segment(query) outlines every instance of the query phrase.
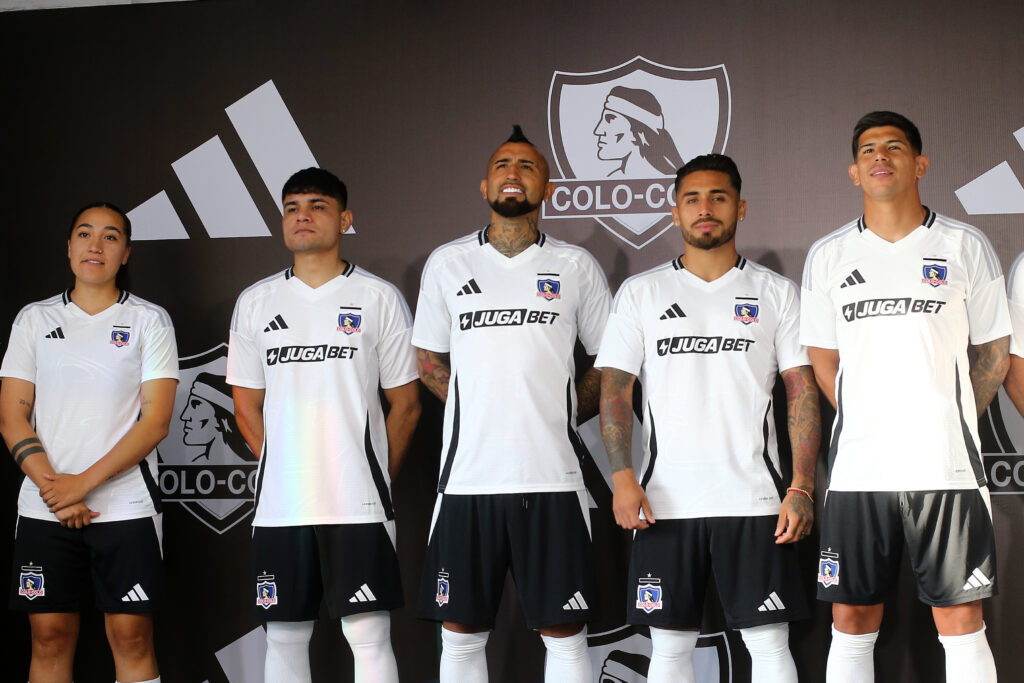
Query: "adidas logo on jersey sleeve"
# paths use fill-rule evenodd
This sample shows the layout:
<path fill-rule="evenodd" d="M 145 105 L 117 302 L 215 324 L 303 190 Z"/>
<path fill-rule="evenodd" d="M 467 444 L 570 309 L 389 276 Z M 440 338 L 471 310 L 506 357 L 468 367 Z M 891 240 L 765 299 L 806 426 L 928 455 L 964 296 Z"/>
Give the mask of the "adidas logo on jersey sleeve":
<path fill-rule="evenodd" d="M 288 326 L 282 316 L 279 314 L 274 317 L 264 329 L 263 332 L 268 332 L 288 329 Z"/>
<path fill-rule="evenodd" d="M 681 308 L 678 303 L 674 303 L 658 318 L 661 320 L 681 318 L 687 316 Z"/>
<path fill-rule="evenodd" d="M 60 326 L 59 326 L 44 336 L 44 338 L 51 339 L 65 339 L 65 336 Z"/>
<path fill-rule="evenodd" d="M 456 296 L 460 296 L 474 294 L 481 294 L 482 291 L 474 279 L 470 279 L 467 283 L 463 285 L 461 289 L 457 292 Z"/>

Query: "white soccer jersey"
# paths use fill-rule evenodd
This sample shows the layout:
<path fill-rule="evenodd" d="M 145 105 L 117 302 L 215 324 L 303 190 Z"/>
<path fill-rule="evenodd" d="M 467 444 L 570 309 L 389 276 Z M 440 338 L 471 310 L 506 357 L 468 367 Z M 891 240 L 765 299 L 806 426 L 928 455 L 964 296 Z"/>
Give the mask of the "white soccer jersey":
<path fill-rule="evenodd" d="M 444 421 L 443 458 L 438 488 L 441 493 L 470 494 L 584 490 L 580 461 L 586 451 L 576 431 L 576 400 L 573 353 L 577 337 L 589 355 L 596 355 L 611 299 L 602 271 L 588 251 L 541 234 L 535 244 L 509 259 L 487 242 L 485 229 L 436 249 L 428 259 L 422 276 L 413 339 L 414 346 L 440 353 L 451 353 L 452 372 Z"/>
<path fill-rule="evenodd" d="M 235 386 L 266 390 L 263 408 L 264 437 L 257 482 L 254 526 L 288 526 L 379 522 L 393 519 L 388 470 L 388 444 L 378 387 L 395 388 L 418 378 L 410 339 L 412 319 L 404 299 L 394 286 L 349 263 L 343 274 L 313 290 L 294 274 L 292 268 L 254 284 L 240 294 L 232 317 L 226 381 Z"/>
<path fill-rule="evenodd" d="M 777 513 L 788 483 L 782 480 L 772 407 L 772 391 L 779 371 L 810 364 L 805 350 L 799 343 L 799 302 L 795 283 L 740 256 L 734 268 L 710 283 L 684 269 L 679 258 L 625 281 L 617 294 L 601 346 L 596 366 L 615 368 L 638 376 L 643 386 L 644 404 L 643 434 L 644 460 L 640 477 L 656 519 L 769 515 Z"/>
<path fill-rule="evenodd" d="M 801 342 L 810 347 L 839 350 L 840 364 L 836 382 L 837 412 L 830 449 L 830 489 L 860 491 L 904 491 L 972 488 L 984 484 L 974 396 L 969 374 L 968 344 L 980 345 L 1011 334 L 1001 266 L 988 240 L 975 228 L 928 211 L 922 227 L 892 244 L 868 229 L 861 217 L 815 243 L 809 251 L 803 277 Z"/>
<path fill-rule="evenodd" d="M 17 316 L 11 330 L 10 343 L 0 368 L 0 376 L 21 379 L 35 384 L 34 427 L 55 471 L 78 475 L 104 456 L 137 422 L 141 407 L 141 383 L 160 378 L 178 378 L 178 359 L 173 326 L 165 309 L 123 291 L 117 303 L 92 316 L 71 301 L 69 290 L 60 295 L 24 307 Z M 84 498 L 85 505 L 101 515 L 92 521 L 99 523 L 152 516 L 160 511 L 156 449 L 138 464 L 97 487 Z M 57 521 L 39 496 L 39 488 L 26 476 L 21 487 L 18 506 L 19 515 L 42 520 Z"/>
<path fill-rule="evenodd" d="M 1024 357 L 1024 252 L 1016 258 L 1010 269 L 1007 286 L 1010 317 L 1013 330 L 1009 352 L 1019 357 Z"/>

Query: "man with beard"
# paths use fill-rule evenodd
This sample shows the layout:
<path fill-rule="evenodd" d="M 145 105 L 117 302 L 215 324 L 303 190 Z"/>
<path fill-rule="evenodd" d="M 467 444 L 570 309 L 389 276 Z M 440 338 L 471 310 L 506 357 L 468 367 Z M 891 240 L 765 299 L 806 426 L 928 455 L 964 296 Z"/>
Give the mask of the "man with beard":
<path fill-rule="evenodd" d="M 793 543 L 806 537 L 813 524 L 813 486 L 820 430 L 817 389 L 805 348 L 799 344 L 799 301 L 795 283 L 738 255 L 735 245 L 736 224 L 746 215 L 738 169 L 729 157 L 712 153 L 692 160 L 676 173 L 674 218 L 687 245 L 685 253 L 668 263 L 626 280 L 617 294 L 596 364 L 602 371 L 601 412 L 602 434 L 613 473 L 615 518 L 621 527 L 635 530 L 629 574 L 628 622 L 650 626 L 653 651 L 647 679 L 654 683 L 695 681 L 692 657 L 701 623 L 708 574 L 713 572 L 729 628 L 739 629 L 751 656 L 754 682 L 796 682 L 798 673 L 788 647 L 788 622 L 809 615 Z M 780 371 L 786 388 L 794 476 L 788 486 L 782 477 L 772 407 L 772 391 Z M 639 376 L 644 387 L 644 462 L 639 483 L 632 467 L 633 387 Z"/>
<path fill-rule="evenodd" d="M 572 354 L 578 338 L 589 357 L 596 354 L 611 299 L 602 270 L 588 251 L 547 236 L 537 228 L 541 202 L 551 196 L 547 161 L 516 126 L 512 136 L 491 156 L 480 191 L 492 210 L 488 227 L 436 249 L 427 261 L 422 278 L 413 336 L 422 382 L 445 403 L 443 458 L 419 605 L 420 617 L 443 622 L 440 676 L 442 682 L 472 683 L 488 679 L 484 647 L 494 623 L 506 573 L 511 567 L 529 627 L 540 631 L 547 653 L 544 680 L 572 683 L 593 681 L 587 650 L 585 623 L 594 617 L 595 581 L 592 568 L 588 500 L 580 464 L 587 454 L 575 426 L 596 414 L 601 373 L 592 368 L 577 372 Z"/>

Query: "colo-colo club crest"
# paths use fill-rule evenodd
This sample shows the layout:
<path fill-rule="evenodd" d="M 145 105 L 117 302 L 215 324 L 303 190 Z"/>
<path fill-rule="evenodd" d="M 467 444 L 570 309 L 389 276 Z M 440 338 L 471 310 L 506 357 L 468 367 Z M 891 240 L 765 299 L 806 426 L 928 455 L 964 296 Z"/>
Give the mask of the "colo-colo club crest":
<path fill-rule="evenodd" d="M 577 73 L 555 71 L 550 87 L 548 105 L 549 133 L 555 164 L 562 178 L 552 178 L 555 189 L 550 200 L 544 203 L 544 218 L 592 218 L 638 250 L 672 226 L 673 184 L 676 170 L 688 160 L 705 153 L 724 153 L 728 137 L 731 111 L 730 88 L 725 66 L 684 68 L 661 65 L 638 56 L 622 65 L 600 71 Z"/>
<path fill-rule="evenodd" d="M 179 503 L 182 507 L 219 535 L 247 517 L 254 510 L 254 496 L 257 473 L 257 458 L 248 448 L 234 419 L 231 387 L 225 382 L 227 345 L 223 344 L 198 355 L 179 359 L 180 379 L 177 389 L 172 423 L 167 437 L 158 445 L 159 465 L 159 484 L 165 502 Z"/>

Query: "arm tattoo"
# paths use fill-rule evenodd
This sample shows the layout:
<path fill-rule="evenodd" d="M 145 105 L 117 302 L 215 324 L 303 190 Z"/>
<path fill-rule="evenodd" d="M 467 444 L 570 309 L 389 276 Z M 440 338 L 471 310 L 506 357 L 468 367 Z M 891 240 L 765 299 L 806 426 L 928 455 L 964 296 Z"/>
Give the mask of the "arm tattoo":
<path fill-rule="evenodd" d="M 631 443 L 633 426 L 632 391 L 635 375 L 613 368 L 604 368 L 601 374 L 600 410 L 602 439 L 608 455 L 612 473 L 632 467 Z"/>
<path fill-rule="evenodd" d="M 788 429 L 792 446 L 793 472 L 793 480 L 800 482 L 801 487 L 813 487 L 815 482 L 815 466 L 820 443 L 821 423 L 820 419 L 818 391 L 813 371 L 810 366 L 801 366 L 781 372 L 786 389 L 787 397 Z"/>
<path fill-rule="evenodd" d="M 970 377 L 975 397 L 977 411 L 979 416 L 983 413 L 995 396 L 1006 375 L 1009 368 L 1009 337 L 1004 337 L 984 344 L 970 347 L 972 359 L 970 370 Z"/>
<path fill-rule="evenodd" d="M 602 371 L 592 367 L 583 374 L 576 386 L 577 398 L 577 424 L 581 424 L 598 414 Z"/>
<path fill-rule="evenodd" d="M 450 363 L 450 353 L 441 354 L 422 349 L 417 349 L 417 362 L 419 370 L 420 378 L 429 391 L 439 398 L 442 402 L 446 402 L 451 372 Z"/>
<path fill-rule="evenodd" d="M 32 406 L 33 408 L 32 403 L 24 399 L 19 399 L 18 404 L 27 407 L 31 412 Z"/>
<path fill-rule="evenodd" d="M 11 448 L 11 453 L 15 460 L 19 469 L 24 460 L 31 455 L 46 452 L 41 445 L 41 441 L 37 438 L 31 437 L 20 441 Z"/>

